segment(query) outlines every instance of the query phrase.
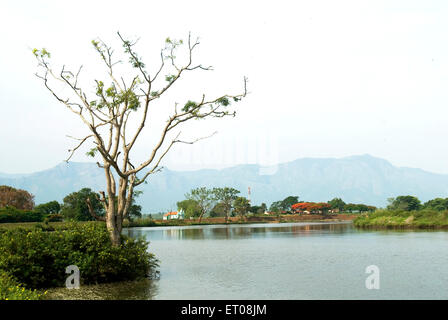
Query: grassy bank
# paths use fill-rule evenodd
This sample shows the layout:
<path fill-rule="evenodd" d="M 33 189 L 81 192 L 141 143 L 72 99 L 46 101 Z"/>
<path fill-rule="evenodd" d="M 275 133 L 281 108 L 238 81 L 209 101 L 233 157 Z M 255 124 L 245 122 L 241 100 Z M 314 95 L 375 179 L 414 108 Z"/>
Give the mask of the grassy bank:
<path fill-rule="evenodd" d="M 46 223 L 40 222 L 17 222 L 15 223 L 0 223 L 0 230 L 8 230 L 20 228 L 29 230 L 36 229 L 40 229 L 46 231 L 66 230 L 74 223 L 70 222 L 50 222 Z M 86 222 L 75 222 L 79 225 L 94 224 L 105 224 L 102 222 L 84 221 Z"/>
<path fill-rule="evenodd" d="M 372 213 L 361 215 L 354 220 L 354 226 L 362 228 L 386 228 L 391 229 L 395 228 L 424 229 L 448 229 L 448 211 L 438 211 L 429 209 L 425 209 L 416 211 L 391 210 L 381 209 L 383 210 L 378 210 Z"/>

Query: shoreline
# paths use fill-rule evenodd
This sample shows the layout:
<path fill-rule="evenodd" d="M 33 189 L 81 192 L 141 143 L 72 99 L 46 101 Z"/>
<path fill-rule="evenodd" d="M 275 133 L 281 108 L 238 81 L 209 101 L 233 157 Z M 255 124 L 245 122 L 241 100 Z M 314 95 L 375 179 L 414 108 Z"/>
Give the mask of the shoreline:
<path fill-rule="evenodd" d="M 354 221 L 354 226 L 357 228 L 367 230 L 393 230 L 414 231 L 416 230 L 421 231 L 447 231 L 448 229 L 448 225 L 377 225 L 373 224 L 365 225 L 357 225 Z"/>
<path fill-rule="evenodd" d="M 292 215 L 270 216 L 253 216 L 242 219 L 239 217 L 230 217 L 228 222 L 226 223 L 224 217 L 212 218 L 203 218 L 200 223 L 198 219 L 168 220 L 154 220 L 138 221 L 127 223 L 122 227 L 126 228 L 147 227 L 178 226 L 219 225 L 251 224 L 256 223 L 264 223 L 268 224 L 279 223 L 304 222 L 332 222 L 353 221 L 356 217 L 356 215 L 351 215 L 342 214 L 338 215 L 329 216 L 315 215 Z"/>

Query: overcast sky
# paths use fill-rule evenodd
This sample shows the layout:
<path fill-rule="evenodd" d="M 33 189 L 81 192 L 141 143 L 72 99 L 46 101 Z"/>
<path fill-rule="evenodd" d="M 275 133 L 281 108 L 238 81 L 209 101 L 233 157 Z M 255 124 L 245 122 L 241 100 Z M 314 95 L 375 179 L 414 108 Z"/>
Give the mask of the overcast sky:
<path fill-rule="evenodd" d="M 241 91 L 243 75 L 248 77 L 249 96 L 237 105 L 238 117 L 221 121 L 198 122 L 182 131 L 187 139 L 219 132 L 213 137 L 193 145 L 177 146 L 164 163 L 170 169 L 218 168 L 243 163 L 275 164 L 303 157 L 341 157 L 366 153 L 389 160 L 394 165 L 421 168 L 432 172 L 448 173 L 448 6 L 446 1 L 315 1 L 69 1 L 4 1 L 0 1 L 0 27 L 2 31 L 0 93 L 0 173 L 28 173 L 53 167 L 66 158 L 74 142 L 65 135 L 80 136 L 87 132 L 77 117 L 56 101 L 35 76 L 37 64 L 30 50 L 35 47 L 48 49 L 57 65 L 65 64 L 75 71 L 82 63 L 86 78 L 104 79 L 104 71 L 90 43 L 92 39 L 100 38 L 116 48 L 117 55 L 121 50 L 116 35 L 116 30 L 131 38 L 140 38 L 138 47 L 149 68 L 157 69 L 157 57 L 166 37 L 186 39 L 189 31 L 201 39 L 194 61 L 215 67 L 213 72 L 199 71 L 180 80 L 171 96 L 152 109 L 156 120 L 158 112 L 188 98 L 197 100 L 203 94 L 237 93 Z M 136 151 L 136 162 L 143 160 L 150 149 L 151 132 L 147 132 Z M 82 150 L 73 161 L 91 161 Z"/>

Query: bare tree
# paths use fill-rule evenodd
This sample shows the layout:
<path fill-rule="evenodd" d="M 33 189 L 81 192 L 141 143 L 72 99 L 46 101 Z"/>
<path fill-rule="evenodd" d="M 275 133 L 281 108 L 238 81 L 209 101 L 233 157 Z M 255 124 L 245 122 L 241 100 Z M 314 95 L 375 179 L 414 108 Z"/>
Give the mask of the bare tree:
<path fill-rule="evenodd" d="M 121 234 L 123 221 L 128 215 L 135 188 L 146 181 L 149 176 L 161 170 L 161 161 L 176 143 L 192 144 L 204 138 L 203 137 L 190 141 L 181 140 L 179 128 L 188 121 L 197 119 L 220 118 L 228 116 L 235 116 L 235 111 L 229 111 L 231 102 L 237 102 L 247 95 L 245 77 L 243 93 L 235 95 L 226 94 L 207 100 L 205 93 L 196 101 L 190 100 L 185 103 L 181 110 L 175 105 L 145 161 L 137 165 L 131 164 L 131 152 L 144 127 L 149 115 L 149 106 L 168 91 L 184 73 L 196 70 L 211 70 L 212 68 L 192 63 L 193 50 L 199 45 L 198 39 L 192 41 L 190 33 L 187 41 L 166 39 L 165 47 L 160 52 L 161 63 L 151 74 L 134 49 L 136 42 L 124 39 L 121 34 L 117 33 L 125 53 L 136 75 L 125 83 L 124 76 L 118 77 L 115 73 L 115 67 L 120 61 L 113 60 L 113 50 L 102 41 L 91 41 L 105 66 L 111 84 L 107 88 L 103 81 L 95 80 L 95 100 L 89 100 L 87 91 L 80 88 L 79 79 L 82 66 L 75 72 L 71 72 L 63 66 L 59 72 L 55 72 L 50 63 L 50 53 L 45 49 L 32 49 L 39 63 L 40 71 L 36 74 L 55 98 L 80 118 L 89 130 L 89 134 L 79 139 L 77 145 L 69 151 L 67 162 L 86 141 L 92 140 L 95 145 L 88 153 L 92 156 L 99 152 L 103 164 L 97 163 L 105 171 L 106 191 L 100 191 L 98 196 L 106 211 L 104 219 L 95 213 L 88 198 L 87 202 L 91 215 L 100 220 L 105 220 L 113 245 L 121 244 Z M 62 96 L 55 88 L 53 83 L 61 82 L 72 94 L 68 97 Z M 127 124 L 132 114 L 139 116 L 137 128 L 131 131 Z M 186 62 L 179 64 L 176 52 L 182 49 L 186 52 Z M 156 81 L 163 72 L 165 77 L 163 84 Z M 171 72 L 165 75 L 167 68 Z"/>

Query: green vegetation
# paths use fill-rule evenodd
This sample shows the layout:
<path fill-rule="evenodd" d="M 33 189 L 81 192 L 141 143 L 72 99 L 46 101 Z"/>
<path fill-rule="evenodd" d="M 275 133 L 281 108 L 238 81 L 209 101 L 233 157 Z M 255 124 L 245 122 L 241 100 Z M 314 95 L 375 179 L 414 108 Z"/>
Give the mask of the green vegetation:
<path fill-rule="evenodd" d="M 176 203 L 177 204 L 178 210 L 183 210 L 185 214 L 185 218 L 195 217 L 199 217 L 201 214 L 201 208 L 196 200 L 192 199 L 187 199 Z"/>
<path fill-rule="evenodd" d="M 267 205 L 264 203 L 263 203 L 259 206 L 255 205 L 250 207 L 249 211 L 255 214 L 262 214 L 267 211 Z"/>
<path fill-rule="evenodd" d="M 236 214 L 241 215 L 239 216 L 244 217 L 250 209 L 250 203 L 247 198 L 243 197 L 238 197 L 234 200 L 233 205 L 234 209 Z"/>
<path fill-rule="evenodd" d="M 348 203 L 350 204 L 345 204 L 343 210 L 345 212 L 352 213 L 374 212 L 377 208 L 373 206 L 369 206 L 364 204 L 358 204 Z"/>
<path fill-rule="evenodd" d="M 209 213 L 210 211 L 213 207 L 213 201 L 214 199 L 212 190 L 208 189 L 204 187 L 200 187 L 192 190 L 187 194 L 185 196 L 187 200 L 191 200 L 195 202 L 200 210 L 199 217 L 199 222 L 201 222 L 203 216 Z"/>
<path fill-rule="evenodd" d="M 71 193 L 65 197 L 64 197 L 62 206 L 61 211 L 62 216 L 67 220 L 83 221 L 96 220 L 90 213 L 87 202 L 87 198 L 90 201 L 92 208 L 95 212 L 97 216 L 104 216 L 104 208 L 98 197 L 96 193 L 89 188 L 84 188 L 76 192 Z"/>
<path fill-rule="evenodd" d="M 333 198 L 333 199 L 327 202 L 331 207 L 332 210 L 339 210 L 337 211 L 342 212 L 343 211 L 346 204 L 341 198 Z"/>
<path fill-rule="evenodd" d="M 0 223 L 34 222 L 58 221 L 62 221 L 62 217 L 59 213 L 61 207 L 57 201 L 53 201 L 35 206 L 34 205 L 34 196 L 27 191 L 7 186 L 0 186 Z"/>
<path fill-rule="evenodd" d="M 51 201 L 47 203 L 40 204 L 34 208 L 34 210 L 46 215 L 54 214 L 58 214 L 59 213 L 61 209 L 61 205 L 56 201 Z"/>
<path fill-rule="evenodd" d="M 218 216 L 223 214 L 226 218 L 226 222 L 228 222 L 234 206 L 234 202 L 237 198 L 238 194 L 240 194 L 240 191 L 236 189 L 228 187 L 221 187 L 219 188 L 213 188 L 212 192 L 213 196 L 213 200 L 217 202 L 214 208 L 215 212 Z"/>
<path fill-rule="evenodd" d="M 226 217 L 227 215 L 227 208 L 228 208 L 225 203 L 221 202 L 218 202 L 213 208 L 210 213 L 210 217 Z"/>
<path fill-rule="evenodd" d="M 448 211 L 439 211 L 427 208 L 419 210 L 407 211 L 402 209 L 398 210 L 381 209 L 371 213 L 361 215 L 354 220 L 354 226 L 361 227 L 368 228 L 366 227 L 383 228 L 448 228 Z"/>
<path fill-rule="evenodd" d="M 0 300 L 37 300 L 42 299 L 46 292 L 40 292 L 34 289 L 34 290 L 27 289 L 22 285 L 16 281 L 13 277 L 4 271 L 0 271 Z"/>
<path fill-rule="evenodd" d="M 326 203 L 322 202 L 310 202 L 298 201 L 299 197 L 297 196 L 289 196 L 282 200 L 273 202 L 269 208 L 272 213 L 279 214 L 289 214 L 298 213 L 300 214 L 305 212 L 311 214 L 325 214 L 323 215 L 338 213 L 361 213 L 376 210 L 376 207 L 363 204 L 356 204 L 350 203 L 346 204 L 341 198 L 334 198 Z M 256 212 L 258 211 L 253 211 L 251 206 L 251 212 Z"/>
<path fill-rule="evenodd" d="M 435 210 L 439 211 L 448 210 L 448 198 L 442 199 L 444 198 L 436 198 L 426 202 L 423 204 L 423 208 L 426 208 Z"/>
<path fill-rule="evenodd" d="M 408 195 L 388 199 L 389 204 L 386 209 L 375 210 L 375 212 L 361 215 L 354 220 L 354 226 L 368 228 L 368 227 L 377 228 L 448 228 L 448 198 L 436 198 L 428 201 L 422 204 L 419 199 L 413 196 Z"/>
<path fill-rule="evenodd" d="M 290 211 L 293 204 L 298 203 L 298 196 L 289 196 L 284 199 L 279 201 L 273 202 L 270 207 L 270 211 L 278 213 L 278 212 L 285 211 Z"/>
<path fill-rule="evenodd" d="M 227 223 L 231 215 L 239 214 L 242 218 L 251 211 L 250 201 L 244 197 L 239 197 L 240 191 L 229 187 L 215 187 L 211 189 L 205 187 L 201 187 L 192 190 L 185 195 L 186 199 L 177 203 L 178 209 L 182 209 L 186 214 L 186 218 L 199 217 L 199 223 L 201 223 L 203 217 L 225 217 L 225 222 Z M 259 211 L 266 208 L 266 204 L 263 204 L 264 206 L 254 208 Z"/>
<path fill-rule="evenodd" d="M 201 222 L 202 218 L 208 215 L 212 217 L 222 216 L 226 217 L 226 222 L 228 221 L 232 211 L 234 202 L 240 192 L 240 191 L 233 188 L 226 187 L 209 189 L 205 187 L 200 187 L 190 191 L 185 196 L 187 200 L 178 202 L 178 208 L 183 209 L 186 213 L 186 217 L 199 217 L 199 222 Z"/>
<path fill-rule="evenodd" d="M 70 265 L 76 265 L 80 271 L 82 284 L 106 283 L 110 282 L 132 280 L 153 276 L 157 271 L 158 262 L 154 255 L 147 252 L 148 243 L 142 239 L 134 239 L 123 236 L 120 246 L 114 246 L 110 241 L 109 234 L 104 223 L 94 222 L 86 223 L 68 223 L 58 224 L 57 229 L 51 226 L 47 229 L 41 225 L 32 227 L 0 228 L 0 273 L 8 273 L 2 283 L 2 289 L 14 285 L 18 288 L 38 289 L 63 286 L 67 275 L 64 270 Z M 19 289 L 30 294 L 22 297 L 39 298 L 24 289 Z"/>
<path fill-rule="evenodd" d="M 7 207 L 0 208 L 0 223 L 4 223 L 25 222 L 39 222 L 43 221 L 44 216 L 41 212 L 37 211 L 29 210 L 21 210 L 14 207 L 7 206 Z"/>
<path fill-rule="evenodd" d="M 8 230 L 20 228 L 21 229 L 25 229 L 29 230 L 37 228 L 46 231 L 65 230 L 69 229 L 73 222 L 60 222 L 62 221 L 54 222 L 47 221 L 42 223 L 38 222 L 29 222 L 7 223 L 0 223 L 0 234 L 4 230 Z M 102 224 L 102 222 L 96 222 L 91 221 L 87 222 L 75 222 L 79 225 L 86 224 L 91 224 L 93 223 Z"/>
<path fill-rule="evenodd" d="M 395 198 L 389 198 L 388 200 L 389 204 L 386 209 L 393 210 L 400 210 L 409 211 L 418 210 L 422 208 L 422 207 L 421 203 L 419 199 L 413 196 L 408 195 L 406 196 L 399 196 Z"/>

